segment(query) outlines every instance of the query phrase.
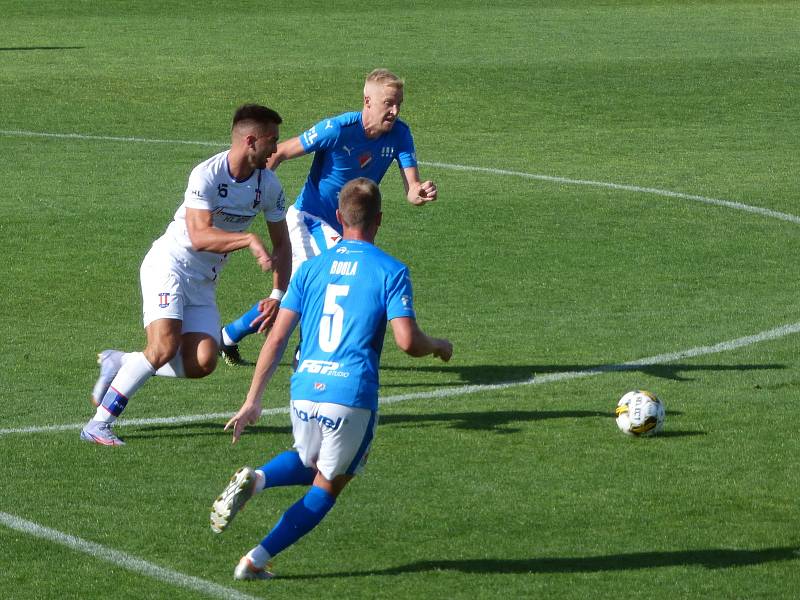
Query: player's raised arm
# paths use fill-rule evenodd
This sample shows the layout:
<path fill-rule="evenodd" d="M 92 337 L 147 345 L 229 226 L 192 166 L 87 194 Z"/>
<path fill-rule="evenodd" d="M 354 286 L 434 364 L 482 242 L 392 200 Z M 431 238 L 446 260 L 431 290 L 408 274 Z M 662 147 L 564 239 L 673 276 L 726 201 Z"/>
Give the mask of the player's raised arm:
<path fill-rule="evenodd" d="M 415 205 L 423 205 L 429 202 L 436 200 L 438 193 L 437 185 L 431 180 L 420 181 L 419 171 L 416 166 L 401 168 L 401 174 L 408 201 Z"/>
<path fill-rule="evenodd" d="M 278 144 L 276 152 L 271 155 L 267 162 L 267 167 L 273 171 L 275 171 L 281 162 L 295 158 L 307 154 L 298 136 L 284 141 Z"/>

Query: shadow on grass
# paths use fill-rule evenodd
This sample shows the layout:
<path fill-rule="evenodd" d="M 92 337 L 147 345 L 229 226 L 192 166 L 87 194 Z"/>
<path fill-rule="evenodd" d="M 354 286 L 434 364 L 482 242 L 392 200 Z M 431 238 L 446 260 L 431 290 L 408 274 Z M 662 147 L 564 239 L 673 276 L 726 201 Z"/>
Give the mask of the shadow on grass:
<path fill-rule="evenodd" d="M 218 436 L 230 438 L 232 434 L 230 430 L 224 431 L 224 421 L 217 422 L 196 422 L 188 424 L 177 424 L 133 425 L 126 429 L 120 428 L 119 436 L 126 440 L 131 439 L 152 439 L 178 437 L 189 437 Z M 244 435 L 267 434 L 291 434 L 291 426 L 288 415 L 279 415 L 282 419 L 279 425 L 252 425 L 247 427 Z"/>
<path fill-rule="evenodd" d="M 556 410 L 526 411 L 522 410 L 502 411 L 414 414 L 381 414 L 378 427 L 410 425 L 416 427 L 429 425 L 446 424 L 455 429 L 492 431 L 501 434 L 518 433 L 522 428 L 512 426 L 516 423 L 541 421 L 552 419 L 605 418 L 610 421 L 614 418 L 614 414 L 609 412 L 586 410 Z M 673 431 L 667 434 L 673 437 L 697 435 L 703 435 L 703 432 Z M 683 413 L 676 411 L 670 411 L 669 415 L 678 415 Z M 668 432 L 662 432 L 662 436 Z"/>
<path fill-rule="evenodd" d="M 451 570 L 464 573 L 477 574 L 582 573 L 628 571 L 664 567 L 700 566 L 710 569 L 722 569 L 783 561 L 800 560 L 797 547 L 777 547 L 758 550 L 733 550 L 717 549 L 668 552 L 646 552 L 587 557 L 562 558 L 440 560 L 419 561 L 387 569 L 354 571 L 313 575 L 287 575 L 279 578 L 301 580 L 310 579 L 399 575 Z"/>
<path fill-rule="evenodd" d="M 380 414 L 379 427 L 409 426 L 414 427 L 443 426 L 470 431 L 489 431 L 501 434 L 510 434 L 519 432 L 522 428 L 512 426 L 516 423 L 541 421 L 552 419 L 600 418 L 613 419 L 613 413 L 598 411 L 582 410 L 518 411 L 499 411 L 416 414 Z M 189 424 L 159 424 L 144 426 L 131 426 L 130 432 L 124 432 L 123 438 L 142 439 L 179 436 L 187 437 L 208 436 L 229 436 L 230 432 L 223 431 L 224 422 L 197 422 Z M 258 424 L 249 426 L 246 431 L 247 435 L 258 434 L 286 434 L 291 432 L 288 415 L 279 415 L 280 421 L 274 421 L 274 425 Z M 698 431 L 681 431 L 670 430 L 659 433 L 659 437 L 680 437 L 705 435 Z M 680 411 L 670 411 L 669 415 L 681 415 Z"/>
<path fill-rule="evenodd" d="M 382 371 L 390 371 L 427 372 L 458 375 L 460 381 L 451 385 L 499 384 L 504 383 L 523 382 L 530 379 L 547 374 L 633 372 L 639 372 L 644 375 L 677 381 L 688 381 L 692 378 L 681 375 L 685 373 L 711 371 L 741 371 L 785 369 L 786 365 L 779 364 L 703 365 L 686 364 L 630 365 L 517 365 L 513 366 L 487 365 L 459 366 L 455 365 L 407 367 L 381 366 Z M 417 382 L 409 384 L 390 382 L 385 387 L 404 387 L 442 385 L 441 381 L 435 382 Z"/>
<path fill-rule="evenodd" d="M 30 51 L 53 50 L 76 50 L 85 49 L 85 46 L 28 46 L 24 47 L 0 47 L 0 51 L 12 52 L 21 51 Z"/>

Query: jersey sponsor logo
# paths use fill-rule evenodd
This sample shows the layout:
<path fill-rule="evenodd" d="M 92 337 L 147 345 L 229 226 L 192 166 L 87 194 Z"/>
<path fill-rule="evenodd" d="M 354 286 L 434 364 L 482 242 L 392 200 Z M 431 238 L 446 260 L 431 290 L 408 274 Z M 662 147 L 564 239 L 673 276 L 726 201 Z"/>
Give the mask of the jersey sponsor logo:
<path fill-rule="evenodd" d="M 222 222 L 238 224 L 243 223 L 249 223 L 252 219 L 254 215 L 245 215 L 225 212 L 224 207 L 217 207 L 212 213 L 213 216 L 219 218 Z"/>
<path fill-rule="evenodd" d="M 314 389 L 317 391 L 325 391 L 327 387 L 325 383 L 319 382 L 315 382 L 314 385 Z"/>
<path fill-rule="evenodd" d="M 312 145 L 318 136 L 318 135 L 313 126 L 312 128 L 303 133 L 303 138 L 307 146 Z"/>
<path fill-rule="evenodd" d="M 372 161 L 372 156 L 370 152 L 362 154 L 358 157 L 360 167 L 363 169 L 367 167 Z"/>
<path fill-rule="evenodd" d="M 341 254 L 347 254 L 348 252 L 348 248 L 345 246 L 340 246 L 336 251 L 336 253 Z"/>
<path fill-rule="evenodd" d="M 410 306 L 412 302 L 412 300 L 411 296 L 407 295 L 401 295 L 401 301 L 405 308 L 406 307 Z"/>
<path fill-rule="evenodd" d="M 322 415 L 312 416 L 305 411 L 300 410 L 293 406 L 293 410 L 297 419 L 306 423 L 312 420 L 316 420 L 320 426 L 330 429 L 332 431 L 337 431 L 344 421 L 342 417 L 335 419 Z"/>
<path fill-rule="evenodd" d="M 166 308 L 168 307 L 170 303 L 170 298 L 169 300 L 170 293 L 166 292 L 158 293 L 159 297 L 159 307 L 162 308 Z"/>
<path fill-rule="evenodd" d="M 340 363 L 331 361 L 309 359 L 305 359 L 300 365 L 297 370 L 297 373 L 307 373 L 325 375 L 345 378 L 349 377 L 350 373 L 337 370 L 339 369 Z"/>
<path fill-rule="evenodd" d="M 358 262 L 356 261 L 338 261 L 334 260 L 331 265 L 330 274 L 333 275 L 341 275 L 352 276 L 356 274 Z"/>

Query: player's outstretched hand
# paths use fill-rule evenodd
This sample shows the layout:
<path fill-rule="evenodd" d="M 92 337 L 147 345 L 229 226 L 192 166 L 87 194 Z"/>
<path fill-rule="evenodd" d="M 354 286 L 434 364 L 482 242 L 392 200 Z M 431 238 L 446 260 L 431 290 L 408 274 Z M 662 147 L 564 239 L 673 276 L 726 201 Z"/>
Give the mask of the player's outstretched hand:
<path fill-rule="evenodd" d="M 260 403 L 253 403 L 245 402 L 239 410 L 227 423 L 223 429 L 226 431 L 233 426 L 233 436 L 232 443 L 234 444 L 238 441 L 247 425 L 256 423 L 262 413 Z"/>
<path fill-rule="evenodd" d="M 429 180 L 421 183 L 418 190 L 417 200 L 416 204 L 419 205 L 433 201 L 437 198 L 438 190 L 435 183 Z"/>
<path fill-rule="evenodd" d="M 435 347 L 432 353 L 434 357 L 440 358 L 443 362 L 448 362 L 452 356 L 453 348 L 452 344 L 449 340 L 445 339 L 437 339 L 434 341 Z"/>
<path fill-rule="evenodd" d="M 260 312 L 258 316 L 250 323 L 250 327 L 254 327 L 258 326 L 258 333 L 264 333 L 272 326 L 277 316 L 280 307 L 280 303 L 278 300 L 271 298 L 267 298 L 260 301 L 258 307 Z"/>

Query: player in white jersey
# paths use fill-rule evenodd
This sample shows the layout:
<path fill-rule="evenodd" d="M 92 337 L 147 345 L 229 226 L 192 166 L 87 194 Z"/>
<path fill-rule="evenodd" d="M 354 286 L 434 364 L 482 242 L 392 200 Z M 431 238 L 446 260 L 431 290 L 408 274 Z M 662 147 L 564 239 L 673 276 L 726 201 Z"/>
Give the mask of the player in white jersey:
<path fill-rule="evenodd" d="M 404 81 L 387 69 L 375 69 L 367 76 L 364 84 L 362 109 L 322 120 L 302 134 L 281 143 L 267 163 L 273 171 L 284 161 L 312 153 L 314 157 L 307 179 L 294 204 L 287 209 L 287 222 L 291 236 L 293 272 L 307 259 L 317 255 L 336 244 L 341 238 L 342 229 L 335 216 L 340 191 L 347 182 L 358 177 L 366 177 L 379 184 L 394 161 L 398 163 L 408 202 L 421 207 L 437 199 L 438 191 L 434 181 L 420 179 L 413 139 L 409 126 L 398 118 L 404 95 Z M 267 325 L 262 320 L 266 315 L 257 304 L 223 328 L 221 351 L 226 363 L 231 365 L 246 364 L 239 355 L 238 344 L 247 334 L 265 331 Z"/>
<path fill-rule="evenodd" d="M 299 367 L 292 378 L 290 407 L 295 450 L 282 452 L 258 469 L 244 467 L 238 470 L 211 508 L 211 528 L 221 533 L 247 501 L 265 488 L 292 485 L 311 486 L 303 497 L 286 511 L 270 533 L 241 559 L 233 572 L 236 579 L 269 579 L 268 561 L 311 530 L 325 517 L 346 485 L 365 465 L 377 422 L 378 390 L 378 367 L 387 321 L 391 324 L 397 346 L 414 357 L 432 355 L 448 362 L 453 348 L 448 340 L 428 337 L 416 323 L 409 272 L 403 264 L 373 245 L 381 220 L 380 193 L 374 181 L 360 177 L 343 186 L 336 215 L 344 230 L 341 244 L 304 263 L 293 276 L 274 325 L 261 350 L 247 397 L 239 411 L 228 422 L 225 428 L 233 427 L 233 441 L 238 440 L 246 426 L 259 419 L 263 394 L 285 350 L 290 335 L 300 321 L 307 335 L 302 348 Z"/>
<path fill-rule="evenodd" d="M 80 437 L 83 441 L 112 446 L 123 445 L 110 426 L 125 408 L 132 395 L 153 375 L 193 378 L 204 377 L 215 370 L 219 343 L 220 318 L 216 303 L 216 282 L 230 252 L 248 247 L 262 271 L 272 270 L 274 298 L 263 301 L 266 321 L 275 320 L 279 302 L 290 279 L 291 247 L 285 216 L 285 197 L 277 177 L 266 166 L 267 159 L 276 150 L 281 118 L 274 110 L 249 103 L 238 108 L 233 117 L 230 149 L 216 155 L 196 166 L 191 173 L 183 201 L 163 236 L 155 241 L 143 261 L 140 271 L 143 306 L 143 320 L 147 341 L 143 352 L 102 351 L 99 356 L 100 375 L 92 392 L 92 399 L 97 408 L 95 415 L 82 430 Z M 245 231 L 259 214 L 264 214 L 273 252 L 270 256 L 258 235 Z"/>

